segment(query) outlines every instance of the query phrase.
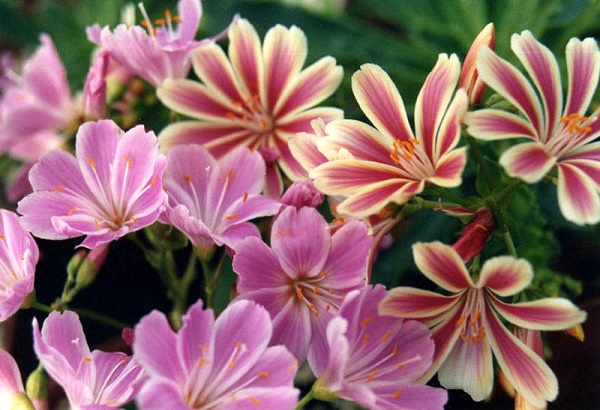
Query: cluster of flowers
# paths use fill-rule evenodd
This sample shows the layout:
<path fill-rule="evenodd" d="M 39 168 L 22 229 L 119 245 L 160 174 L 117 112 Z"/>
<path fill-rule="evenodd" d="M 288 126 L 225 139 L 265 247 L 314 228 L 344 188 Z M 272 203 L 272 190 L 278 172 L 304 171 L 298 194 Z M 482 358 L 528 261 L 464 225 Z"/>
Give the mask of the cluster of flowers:
<path fill-rule="evenodd" d="M 39 254 L 34 237 L 55 240 L 85 237 L 79 246 L 90 249 L 74 280 L 73 290 L 89 285 L 111 242 L 157 223 L 176 228 L 188 238 L 198 259 L 206 264 L 221 246 L 230 254 L 237 279 L 234 299 L 218 317 L 200 300 L 168 317 L 155 310 L 139 320 L 130 338 L 133 355 L 90 350 L 78 316 L 64 304 L 40 325 L 33 320 L 34 349 L 44 370 L 63 388 L 73 409 L 114 409 L 134 400 L 141 409 L 234 408 L 295 408 L 310 399 L 348 399 L 368 408 L 442 409 L 448 399 L 446 390 L 425 385 L 436 373 L 443 388 L 464 390 L 477 402 L 490 396 L 494 381 L 493 355 L 519 400 L 540 409 L 558 396 L 558 381 L 542 357 L 540 331 L 567 329 L 582 323 L 586 315 L 568 300 L 559 297 L 507 302 L 530 284 L 534 275 L 531 263 L 514 255 L 490 257 L 474 275 L 468 263 L 482 251 L 495 225 L 494 209 L 483 206 L 473 209 L 439 203 L 446 213 L 472 218 L 455 244 L 417 242 L 412 248 L 417 269 L 449 295 L 407 287 L 390 289 L 369 282 L 378 247 L 400 218 L 399 209 L 429 187 L 458 188 L 467 160 L 467 148 L 460 144 L 464 124 L 470 137 L 486 141 L 519 137 L 528 139 L 505 150 L 499 161 L 508 175 L 532 184 L 557 170 L 558 204 L 565 218 L 580 225 L 600 222 L 600 123 L 597 112 L 585 117 L 599 78 L 600 54 L 595 39 L 573 39 L 567 44 L 568 90 L 565 103 L 557 60 L 529 31 L 512 36 L 511 46 L 531 80 L 494 52 L 494 28 L 489 24 L 476 39 L 462 67 L 457 56 L 441 54 L 415 101 L 414 132 L 395 84 L 381 67 L 367 63 L 351 77 L 355 99 L 372 125 L 343 117 L 341 109 L 316 106 L 335 92 L 344 73 L 332 57 L 324 57 L 304 69 L 308 43 L 300 28 L 272 27 L 262 42 L 250 22 L 237 16 L 223 34 L 201 41 L 194 40 L 202 12 L 199 0 L 179 0 L 178 15 L 151 22 L 144 10 L 143 26 L 91 27 L 87 36 L 100 47 L 80 98 L 72 98 L 63 66 L 48 35 L 18 76 L 4 58 L 0 107 L 0 149 L 24 163 L 8 192 L 18 204 L 17 212 L 0 210 L 0 320 L 4 321 L 20 309 L 34 304 L 34 275 Z M 124 131 L 107 116 L 107 81 L 127 83 L 137 76 L 153 86 L 162 105 L 191 119 L 171 123 L 157 135 L 140 124 Z M 26 394 L 14 358 L 0 349 L 0 400 L 32 408 L 41 406 L 34 395 Z M 300 401 L 293 377 L 305 359 L 317 380 L 308 396 Z M 514 107 L 513 112 L 491 108 L 468 110 L 479 102 L 487 85 Z M 326 194 L 335 217 L 330 223 L 316 210 Z M 256 222 L 260 218 L 270 228 L 270 241 L 264 242 Z M 74 152 L 70 152 L 65 135 L 76 131 Z M 227 36 L 227 52 L 216 43 Z M 208 276 L 207 290 L 218 278 Z"/>

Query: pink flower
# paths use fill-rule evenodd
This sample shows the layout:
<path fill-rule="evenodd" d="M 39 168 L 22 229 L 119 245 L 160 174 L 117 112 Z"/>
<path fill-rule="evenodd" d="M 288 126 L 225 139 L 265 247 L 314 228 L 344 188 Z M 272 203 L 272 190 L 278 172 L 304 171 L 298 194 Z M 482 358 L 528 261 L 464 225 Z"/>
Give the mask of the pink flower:
<path fill-rule="evenodd" d="M 413 244 L 413 249 L 416 266 L 434 283 L 453 294 L 446 296 L 419 289 L 400 287 L 390 290 L 380 307 L 380 313 L 411 319 L 419 319 L 431 328 L 436 348 L 432 367 L 423 378 L 427 380 L 437 372 L 440 383 L 443 387 L 462 389 L 478 402 L 489 396 L 493 386 L 494 372 L 492 362 L 492 351 L 508 380 L 527 401 L 538 406 L 545 402 L 554 400 L 558 392 L 557 380 L 548 366 L 537 354 L 507 330 L 499 315 L 506 321 L 520 327 L 535 330 L 556 330 L 568 328 L 585 320 L 586 314 L 577 308 L 568 300 L 560 298 L 548 298 L 528 302 L 509 304 L 499 299 L 517 294 L 529 285 L 533 276 L 532 266 L 525 260 L 506 256 L 496 257 L 485 261 L 477 280 L 474 284 L 459 254 L 451 247 L 438 242 Z"/>
<path fill-rule="evenodd" d="M 94 40 L 99 40 L 99 44 L 114 60 L 151 84 L 157 87 L 167 78 L 185 78 L 190 70 L 190 54 L 193 49 L 203 43 L 194 40 L 202 13 L 201 5 L 199 0 L 179 0 L 178 5 L 178 16 L 173 16 L 167 9 L 164 19 L 155 20 L 154 26 L 144 11 L 144 19 L 142 23 L 148 31 L 139 26 L 118 25 L 112 32 L 108 27 L 104 27 L 99 36 L 90 36 Z"/>
<path fill-rule="evenodd" d="M 4 321 L 18 311 L 25 300 L 34 290 L 34 283 L 35 269 L 39 256 L 38 247 L 31 235 L 21 227 L 17 215 L 3 208 L 0 212 L 0 322 Z"/>
<path fill-rule="evenodd" d="M 146 133 L 141 125 L 124 133 L 112 120 L 84 123 L 78 130 L 76 142 L 76 158 L 62 150 L 55 150 L 43 156 L 30 172 L 30 179 L 34 192 L 19 202 L 18 211 L 22 215 L 21 224 L 35 236 L 46 239 L 63 239 L 87 235 L 80 245 L 91 249 L 119 238 L 129 233 L 143 228 L 156 221 L 166 202 L 166 194 L 162 189 L 162 178 L 166 165 L 166 158 L 158 153 L 158 141 L 153 132 Z"/>
<path fill-rule="evenodd" d="M 8 410 L 13 409 L 34 410 L 34 406 L 26 394 L 19 369 L 13 357 L 6 351 L 0 348 L 0 408 Z"/>
<path fill-rule="evenodd" d="M 63 387 L 72 409 L 106 409 L 117 408 L 131 401 L 136 395 L 143 376 L 143 370 L 131 357 L 119 352 L 90 351 L 80 322 L 77 314 L 70 311 L 61 312 L 53 311 L 46 319 L 40 332 L 37 319 L 33 318 L 34 349 L 43 367 L 56 382 Z"/>
<path fill-rule="evenodd" d="M 248 238 L 238 245 L 233 262 L 233 269 L 239 276 L 237 287 L 239 298 L 253 300 L 263 305 L 270 312 L 274 326 L 273 344 L 283 344 L 302 362 L 306 356 L 310 345 L 320 338 L 325 340 L 325 328 L 328 321 L 337 311 L 346 293 L 365 286 L 366 260 L 372 240 L 367 234 L 367 227 L 360 221 L 350 221 L 332 235 L 325 219 L 313 208 L 304 207 L 298 210 L 294 207 L 286 207 L 274 221 L 271 234 L 271 249 L 259 238 Z"/>
<path fill-rule="evenodd" d="M 366 64 L 352 76 L 352 87 L 356 98 L 363 111 L 376 128 L 354 120 L 342 120 L 330 122 L 326 127 L 326 136 L 318 141 L 319 150 L 327 156 L 330 161 L 310 171 L 310 177 L 314 178 L 316 187 L 327 195 L 342 195 L 348 197 L 337 206 L 338 213 L 360 218 L 379 213 L 389 202 L 404 204 L 424 189 L 426 182 L 445 187 L 454 187 L 460 185 L 462 171 L 466 163 L 466 148 L 455 148 L 459 141 L 461 120 L 468 104 L 467 96 L 464 90 L 455 91 L 459 76 L 460 66 L 457 57 L 441 54 L 433 70 L 429 75 L 417 99 L 415 111 L 416 131 L 414 135 L 408 122 L 402 99 L 391 79 L 378 65 Z"/>
<path fill-rule="evenodd" d="M 470 48 L 465 58 L 461 72 L 458 86 L 466 91 L 469 97 L 470 104 L 479 104 L 486 87 L 485 83 L 480 77 L 476 65 L 477 56 L 480 49 L 485 46 L 494 49 L 495 45 L 495 28 L 493 23 L 488 23 L 475 39 Z"/>
<path fill-rule="evenodd" d="M 571 39 L 566 48 L 566 57 L 568 73 L 568 92 L 564 103 L 558 63 L 550 51 L 536 40 L 528 30 L 513 36 L 511 42 L 512 48 L 531 79 L 531 83 L 513 66 L 484 46 L 479 53 L 477 65 L 480 76 L 486 83 L 520 111 L 518 115 L 496 109 L 485 109 L 468 114 L 465 119 L 470 133 L 476 138 L 491 140 L 524 137 L 530 140 L 516 145 L 501 154 L 500 163 L 510 176 L 519 178 L 528 183 L 538 182 L 556 166 L 558 173 L 558 202 L 562 213 L 568 220 L 578 224 L 590 224 L 600 222 L 599 172 L 600 143 L 595 141 L 600 134 L 600 123 L 597 110 L 589 118 L 584 116 L 597 87 L 600 70 L 600 55 L 596 41 L 592 37 L 584 40 Z"/>
<path fill-rule="evenodd" d="M 427 327 L 416 321 L 405 321 L 401 318 L 380 315 L 377 308 L 387 293 L 383 285 L 377 285 L 373 288 L 369 286 L 348 294 L 341 305 L 338 316 L 334 317 L 327 325 L 327 349 L 316 352 L 314 357 L 309 362 L 312 370 L 318 378 L 313 389 L 316 395 L 321 390 L 341 398 L 353 401 L 366 408 L 375 409 L 442 409 L 448 398 L 446 390 L 421 385 L 419 379 L 431 366 L 434 349 L 434 345 Z"/>
<path fill-rule="evenodd" d="M 303 32 L 296 27 L 288 28 L 280 26 L 273 27 L 266 35 L 262 47 L 257 33 L 252 25 L 244 19 L 238 19 L 229 28 L 229 59 L 218 45 L 209 43 L 195 49 L 192 55 L 192 64 L 196 74 L 202 82 L 180 79 L 168 79 L 158 90 L 158 96 L 164 104 L 173 110 L 198 120 L 178 122 L 167 127 L 160 134 L 161 146 L 166 149 L 182 144 L 196 143 L 205 145 L 217 159 L 241 144 L 253 149 L 269 148 L 274 161 L 268 161 L 266 192 L 269 197 L 280 197 L 283 183 L 277 164 L 291 180 L 297 180 L 306 175 L 304 170 L 291 154 L 287 144 L 289 139 L 298 132 L 311 132 L 311 120 L 321 117 L 326 122 L 342 117 L 341 110 L 329 107 L 312 108 L 332 94 L 341 82 L 343 72 L 332 57 L 324 57 L 302 71 L 307 55 L 307 41 Z"/>
<path fill-rule="evenodd" d="M 265 164 L 260 154 L 243 147 L 238 148 L 223 157 L 218 161 L 203 147 L 198 145 L 175 146 L 168 154 L 168 166 L 165 176 L 164 183 L 169 199 L 167 208 L 160 218 L 162 222 L 173 225 L 186 234 L 194 246 L 204 251 L 210 250 L 215 244 L 219 246 L 226 245 L 234 250 L 241 240 L 249 236 L 261 237 L 258 228 L 249 220 L 276 214 L 282 206 L 278 201 L 260 195 L 264 185 Z"/>
<path fill-rule="evenodd" d="M 183 319 L 183 327 L 176 333 L 172 331 L 164 314 L 154 311 L 143 318 L 135 328 L 134 356 L 145 369 L 149 376 L 137 399 L 140 408 L 150 410 L 170 409 L 174 410 L 197 409 L 242 409 L 258 407 L 265 409 L 293 409 L 297 402 L 299 391 L 293 387 L 293 380 L 297 370 L 297 361 L 283 346 L 268 347 L 272 332 L 272 325 L 268 314 L 261 306 L 249 301 L 241 301 L 230 304 L 215 321 L 212 310 L 202 310 L 202 300 L 192 305 Z"/>

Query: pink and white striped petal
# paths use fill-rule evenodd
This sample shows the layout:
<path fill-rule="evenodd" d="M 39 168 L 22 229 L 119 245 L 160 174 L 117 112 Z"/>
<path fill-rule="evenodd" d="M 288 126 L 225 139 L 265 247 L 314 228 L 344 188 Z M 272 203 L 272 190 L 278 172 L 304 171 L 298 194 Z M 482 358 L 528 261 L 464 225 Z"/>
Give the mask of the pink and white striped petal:
<path fill-rule="evenodd" d="M 267 110 L 273 111 L 277 105 L 285 88 L 287 87 L 290 80 L 297 76 L 305 62 L 308 51 L 307 40 L 305 34 L 298 28 L 294 26 L 288 29 L 280 25 L 277 25 L 269 30 L 265 36 L 263 46 L 263 54 L 265 82 L 263 100 L 264 105 Z"/>
<path fill-rule="evenodd" d="M 342 159 L 325 163 L 312 170 L 309 174 L 310 178 L 314 179 L 315 186 L 322 192 L 328 195 L 351 195 L 371 184 L 379 183 L 393 179 L 396 180 L 405 180 L 404 176 L 398 168 L 370 161 L 364 161 L 353 159 Z"/>
<path fill-rule="evenodd" d="M 243 87 L 243 91 L 252 96 L 260 94 L 264 86 L 264 68 L 262 60 L 260 39 L 254 27 L 245 19 L 239 19 L 229 27 L 229 45 L 228 54 L 232 65 L 236 75 L 239 80 L 239 85 Z"/>
<path fill-rule="evenodd" d="M 476 111 L 466 113 L 464 121 L 468 126 L 467 131 L 476 138 L 482 140 L 491 141 L 512 138 L 526 137 L 537 140 L 537 133 L 530 123 L 518 115 L 495 109 L 483 109 Z"/>
<path fill-rule="evenodd" d="M 496 310 L 504 319 L 520 327 L 533 330 L 564 330 L 581 323 L 586 320 L 586 312 L 579 309 L 569 300 L 562 298 L 545 298 L 527 302 L 511 304 L 505 303 L 493 296 L 491 296 L 490 300 Z"/>
<path fill-rule="evenodd" d="M 296 160 L 305 170 L 309 171 L 326 162 L 327 162 L 327 158 L 318 150 L 317 145 L 318 137 L 312 134 L 304 133 L 299 133 L 287 143 L 288 144 L 290 151 Z"/>
<path fill-rule="evenodd" d="M 423 190 L 424 184 L 422 181 L 416 181 L 397 179 L 391 179 L 371 184 L 364 188 L 356 194 L 352 195 L 340 203 L 336 209 L 339 214 L 344 215 L 348 215 L 358 219 L 367 217 L 377 213 L 390 202 L 398 204 L 403 204 L 407 202 L 416 194 Z"/>
<path fill-rule="evenodd" d="M 598 190 L 594 181 L 577 167 L 571 164 L 562 162 L 558 164 L 558 201 L 561 212 L 566 219 L 579 225 L 588 224 L 594 224 L 600 221 L 600 199 Z"/>
<path fill-rule="evenodd" d="M 438 374 L 438 379 L 441 385 L 447 389 L 460 389 L 469 394 L 474 401 L 481 401 L 487 398 L 492 391 L 494 383 L 494 371 L 491 348 L 488 344 L 483 341 L 473 343 L 465 342 L 458 340 L 439 369 Z"/>
<path fill-rule="evenodd" d="M 415 263 L 421 272 L 429 279 L 439 286 L 451 292 L 459 292 L 467 288 L 475 287 L 461 258 L 453 248 L 440 242 L 436 242 L 426 243 L 418 242 L 412 246 Z"/>
<path fill-rule="evenodd" d="M 534 274 L 531 264 L 526 259 L 516 259 L 511 256 L 499 256 L 487 260 L 484 264 L 481 271 L 481 275 L 477 284 L 478 289 L 486 287 L 499 296 L 511 296 L 525 289 L 532 281 Z"/>
<path fill-rule="evenodd" d="M 301 132 L 313 133 L 314 131 L 312 124 L 313 121 L 319 119 L 326 124 L 332 121 L 342 119 L 343 117 L 343 111 L 340 109 L 332 107 L 314 107 L 303 112 L 290 114 L 277 120 L 277 128 L 283 132 L 294 134 Z"/>
<path fill-rule="evenodd" d="M 556 162 L 557 158 L 550 156 L 546 152 L 544 146 L 536 142 L 531 143 L 524 143 L 513 146 L 504 152 L 500 157 L 499 162 L 505 170 L 509 176 L 519 178 L 530 184 L 538 182 L 549 172 Z"/>
<path fill-rule="evenodd" d="M 164 152 L 168 151 L 174 147 L 180 145 L 196 144 L 205 146 L 218 159 L 237 146 L 242 145 L 248 145 L 251 141 L 252 131 L 244 129 L 233 123 L 229 124 L 224 122 L 211 123 L 194 121 L 180 121 L 169 125 L 162 130 L 159 139 L 160 150 Z"/>
<path fill-rule="evenodd" d="M 394 164 L 390 157 L 390 153 L 393 145 L 394 140 L 369 125 L 359 121 L 349 119 L 330 122 L 327 126 L 325 131 L 328 138 L 319 139 L 318 146 L 319 150 L 331 159 L 335 158 L 340 149 L 345 149 L 355 158 L 363 160 L 377 162 L 394 166 Z"/>
<path fill-rule="evenodd" d="M 158 98 L 170 109 L 195 119 L 231 122 L 230 116 L 236 113 L 243 114 L 238 107 L 230 103 L 226 96 L 219 94 L 214 90 L 198 82 L 185 79 L 170 79 L 164 81 L 157 91 Z"/>
<path fill-rule="evenodd" d="M 334 57 L 326 56 L 306 68 L 289 83 L 273 109 L 273 115 L 279 117 L 304 110 L 321 102 L 333 94 L 340 84 L 343 76 L 343 70 L 341 66 L 336 65 Z"/>
<path fill-rule="evenodd" d="M 584 115 L 597 87 L 600 70 L 600 54 L 596 40 L 592 38 L 587 38 L 582 41 L 573 37 L 566 46 L 566 58 L 569 84 L 567 100 L 563 114 L 566 115 L 573 113 Z"/>
<path fill-rule="evenodd" d="M 488 47 L 484 46 L 480 51 L 477 60 L 477 68 L 482 79 L 492 88 L 498 92 L 510 102 L 522 111 L 536 130 L 537 138 L 541 137 L 543 130 L 543 119 L 542 108 L 538 98 L 533 88 L 527 80 L 525 76 L 509 63 L 499 57 Z"/>
<path fill-rule="evenodd" d="M 427 181 L 438 186 L 449 188 L 460 186 L 462 182 L 462 174 L 467 162 L 467 158 L 466 147 L 462 147 L 451 151 L 442 156 L 436 166 L 435 173 L 432 177 L 427 178 Z"/>
<path fill-rule="evenodd" d="M 194 71 L 203 84 L 221 94 L 227 99 L 234 102 L 243 102 L 248 96 L 241 96 L 235 73 L 223 49 L 216 44 L 211 42 L 196 48 L 193 52 L 191 58 Z"/>
<path fill-rule="evenodd" d="M 540 137 L 542 142 L 548 141 L 558 125 L 561 117 L 562 99 L 562 89 L 558 64 L 552 52 L 536 40 L 533 36 L 530 31 L 523 31 L 520 35 L 514 34 L 511 39 L 511 48 L 523 65 L 540 93 L 542 103 L 544 107 L 544 126 Z"/>
<path fill-rule="evenodd" d="M 389 290 L 386 296 L 379 305 L 379 314 L 398 317 L 409 319 L 421 319 L 436 316 L 451 310 L 459 301 L 461 294 L 449 296 L 444 296 L 434 292 L 410 287 L 397 287 Z"/>
<path fill-rule="evenodd" d="M 358 103 L 362 110 L 374 126 L 392 140 L 400 139 L 406 141 L 414 136 L 407 118 L 406 112 L 403 101 L 396 87 L 387 73 L 379 66 L 372 64 L 363 64 L 360 69 L 352 77 L 352 86 L 353 92 Z"/>
<path fill-rule="evenodd" d="M 438 147 L 436 141 L 438 134 L 438 130 L 450 103 L 453 94 L 459 79 L 460 71 L 460 64 L 456 55 L 452 55 L 440 54 L 436 64 L 431 72 L 428 76 L 417 98 L 414 115 L 416 139 L 421 143 L 428 157 L 433 161 L 437 159 L 436 151 Z M 456 144 L 457 135 L 452 135 L 450 142 L 442 142 L 442 145 L 447 145 Z M 450 121 L 456 120 L 453 114 L 449 113 L 450 117 L 446 118 Z M 454 114 L 456 114 L 458 107 L 454 107 Z M 463 103 L 467 105 L 467 99 Z M 466 105 L 464 109 L 466 112 Z"/>
<path fill-rule="evenodd" d="M 460 139 L 461 129 L 461 125 L 465 114 L 468 108 L 468 96 L 464 90 L 458 90 L 447 111 L 441 124 L 440 125 L 435 142 L 433 161 L 435 163 L 446 153 L 456 147 Z"/>
<path fill-rule="evenodd" d="M 553 401 L 558 395 L 558 383 L 555 376 L 544 360 L 505 328 L 493 312 L 490 306 L 486 304 L 485 311 L 487 335 L 486 339 L 490 344 L 500 367 L 511 384 L 528 402 L 541 408 L 548 401 Z"/>

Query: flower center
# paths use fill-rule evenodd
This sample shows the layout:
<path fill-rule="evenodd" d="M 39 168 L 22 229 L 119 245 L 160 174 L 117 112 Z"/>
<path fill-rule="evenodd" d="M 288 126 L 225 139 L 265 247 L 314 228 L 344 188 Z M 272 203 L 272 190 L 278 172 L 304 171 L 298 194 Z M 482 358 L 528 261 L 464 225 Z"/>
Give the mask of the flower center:
<path fill-rule="evenodd" d="M 577 113 L 573 113 L 568 115 L 561 118 L 560 122 L 565 124 L 566 131 L 570 134 L 580 135 L 581 134 L 586 133 L 592 130 L 591 126 L 587 125 L 588 117 L 582 116 Z"/>
<path fill-rule="evenodd" d="M 597 112 L 589 117 L 583 116 L 577 113 L 572 113 L 561 118 L 560 122 L 562 126 L 558 130 L 545 145 L 546 150 L 549 155 L 560 157 L 562 153 L 567 153 L 576 148 L 586 143 L 590 136 L 590 133 L 593 129 L 591 125 L 597 120 L 598 116 Z"/>
<path fill-rule="evenodd" d="M 296 295 L 299 302 L 304 304 L 311 310 L 315 317 L 319 317 L 321 310 L 330 311 L 332 307 L 338 309 L 344 295 L 336 295 L 332 289 L 328 289 L 318 286 L 318 283 L 324 279 L 328 273 L 324 271 L 314 277 L 304 278 L 301 280 L 293 280 L 290 285 L 291 293 Z"/>
<path fill-rule="evenodd" d="M 236 108 L 235 112 L 227 112 L 226 115 L 230 120 L 246 128 L 248 128 L 262 135 L 267 135 L 275 128 L 275 124 L 271 116 L 263 106 L 260 101 L 260 97 L 257 93 L 242 101 L 236 101 L 232 103 Z"/>
<path fill-rule="evenodd" d="M 163 26 L 170 35 L 174 32 L 173 27 L 173 23 L 181 24 L 182 21 L 180 17 L 172 15 L 169 9 L 165 10 L 164 17 L 159 19 L 154 20 L 154 25 L 150 19 L 145 9 L 144 5 L 140 2 L 138 5 L 143 16 L 143 19 L 140 23 L 143 27 L 147 29 L 149 34 L 152 36 L 156 36 L 156 28 L 153 26 Z"/>
<path fill-rule="evenodd" d="M 394 162 L 395 164 L 400 165 L 401 163 L 401 158 L 404 158 L 408 163 L 412 160 L 415 154 L 415 145 L 421 145 L 419 141 L 413 138 L 410 138 L 407 140 L 396 139 L 392 145 L 391 150 L 390 157 Z"/>
<path fill-rule="evenodd" d="M 486 338 L 486 330 L 482 323 L 482 318 L 481 313 L 483 309 L 483 298 L 479 290 L 475 289 L 467 289 L 467 300 L 462 314 L 455 324 L 455 328 L 462 328 L 460 335 L 461 340 L 466 343 L 476 343 Z"/>

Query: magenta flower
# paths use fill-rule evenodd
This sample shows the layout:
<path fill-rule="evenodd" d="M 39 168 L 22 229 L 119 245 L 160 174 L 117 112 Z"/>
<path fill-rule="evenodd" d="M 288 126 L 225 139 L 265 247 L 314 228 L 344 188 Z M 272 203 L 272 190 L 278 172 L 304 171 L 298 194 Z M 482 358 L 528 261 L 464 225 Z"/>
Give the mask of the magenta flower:
<path fill-rule="evenodd" d="M 172 331 L 164 314 L 154 311 L 143 318 L 135 328 L 134 356 L 145 369 L 148 377 L 137 399 L 140 408 L 148 410 L 224 409 L 242 409 L 258 407 L 265 409 L 293 409 L 298 400 L 299 391 L 293 387 L 293 380 L 297 370 L 297 360 L 282 346 L 268 347 L 272 332 L 272 325 L 268 314 L 261 306 L 249 301 L 241 301 L 230 304 L 215 321 L 212 310 L 202 310 L 202 300 L 192 305 L 183 319 L 183 325 L 177 334 Z"/>
<path fill-rule="evenodd" d="M 34 283 L 35 269 L 39 256 L 38 247 L 31 235 L 21 227 L 17 215 L 3 208 L 0 212 L 0 322 L 4 321 L 18 311 L 25 300 L 34 290 Z"/>
<path fill-rule="evenodd" d="M 34 410 L 33 404 L 26 394 L 21 377 L 20 371 L 14 358 L 6 351 L 0 348 L 0 408 L 8 410 L 15 409 L 30 410 Z"/>
<path fill-rule="evenodd" d="M 332 235 L 325 219 L 313 208 L 286 207 L 274 221 L 271 234 L 271 249 L 259 238 L 248 238 L 238 245 L 233 262 L 233 269 L 239 276 L 237 287 L 239 298 L 253 300 L 266 307 L 272 318 L 274 327 L 273 344 L 283 344 L 301 361 L 305 360 L 310 345 L 320 338 L 324 341 L 326 324 L 337 312 L 346 293 L 365 286 L 367 255 L 373 239 L 367 235 L 367 227 L 360 221 L 350 221 Z"/>
<path fill-rule="evenodd" d="M 167 127 L 160 134 L 161 146 L 166 149 L 182 144 L 196 143 L 205 145 L 217 159 L 241 144 L 254 149 L 268 149 L 266 193 L 272 197 L 280 197 L 283 185 L 276 163 L 292 181 L 300 179 L 306 173 L 291 154 L 287 144 L 288 140 L 298 132 L 311 132 L 311 120 L 321 117 L 326 122 L 342 117 L 341 110 L 330 107 L 312 108 L 333 93 L 341 82 L 343 72 L 332 57 L 324 57 L 302 71 L 307 55 L 307 41 L 303 32 L 295 26 L 288 29 L 280 26 L 273 27 L 266 35 L 262 47 L 256 30 L 247 20 L 239 19 L 229 27 L 229 59 L 218 45 L 210 43 L 197 48 L 192 54 L 192 64 L 196 74 L 202 82 L 180 79 L 168 79 L 158 90 L 158 96 L 164 104 L 173 110 L 198 120 L 178 122 Z"/>
<path fill-rule="evenodd" d="M 558 392 L 557 379 L 544 361 L 532 350 L 506 329 L 499 315 L 507 322 L 526 329 L 539 330 L 562 330 L 584 321 L 586 314 L 564 298 L 549 298 L 514 304 L 505 303 L 500 298 L 514 295 L 526 288 L 531 282 L 533 275 L 532 267 L 526 260 L 505 256 L 495 257 L 484 263 L 477 281 L 473 282 L 459 254 L 451 247 L 438 242 L 413 244 L 413 249 L 416 265 L 434 283 L 453 294 L 446 296 L 424 290 L 402 287 L 391 289 L 379 308 L 381 313 L 411 319 L 419 319 L 431 328 L 436 348 L 432 367 L 423 378 L 427 380 L 437 372 L 440 383 L 443 387 L 462 389 L 478 402 L 489 396 L 493 386 L 494 372 L 492 362 L 492 352 L 508 380 L 527 401 L 537 406 L 556 398 Z"/>
<path fill-rule="evenodd" d="M 495 109 L 485 109 L 468 114 L 464 121 L 468 124 L 468 131 L 476 138 L 491 140 L 524 137 L 530 140 L 516 145 L 501 154 L 500 163 L 510 176 L 519 178 L 528 183 L 538 182 L 556 166 L 558 173 L 558 203 L 564 218 L 578 224 L 592 224 L 600 221 L 599 172 L 600 144 L 596 141 L 600 133 L 600 123 L 597 110 L 588 119 L 585 115 L 598 83 L 600 68 L 600 55 L 596 41 L 592 37 L 584 40 L 571 39 L 566 48 L 566 57 L 568 76 L 568 92 L 564 103 L 558 63 L 550 51 L 536 40 L 528 30 L 518 35 L 513 35 L 511 41 L 512 48 L 524 67 L 534 86 L 513 66 L 485 47 L 480 51 L 477 66 L 481 78 L 492 88 L 518 109 L 520 113 L 515 114 Z"/>
<path fill-rule="evenodd" d="M 368 409 L 442 409 L 448 398 L 445 390 L 422 385 L 418 380 L 431 366 L 434 350 L 434 344 L 427 326 L 415 321 L 405 321 L 401 318 L 380 315 L 377 308 L 387 293 L 383 285 L 377 285 L 373 288 L 369 286 L 348 294 L 340 307 L 339 314 L 327 324 L 327 349 L 317 352 L 309 363 L 313 371 L 318 378 L 313 389 L 316 395 L 320 391 L 353 401 Z"/>
<path fill-rule="evenodd" d="M 35 236 L 46 239 L 63 239 L 87 235 L 80 245 L 91 249 L 119 238 L 129 233 L 143 228 L 156 221 L 166 202 L 166 194 L 162 188 L 162 177 L 166 167 L 166 158 L 158 153 L 158 141 L 153 132 L 146 133 L 141 125 L 124 133 L 112 120 L 84 123 L 78 130 L 76 142 L 76 158 L 62 150 L 55 150 L 43 156 L 30 172 L 30 180 L 34 192 L 19 202 L 18 208 L 23 226 Z"/>
<path fill-rule="evenodd" d="M 250 220 L 260 217 L 274 215 L 280 210 L 281 204 L 277 201 L 260 195 L 264 185 L 265 164 L 260 154 L 243 147 L 238 148 L 223 157 L 218 161 L 203 147 L 198 145 L 176 146 L 168 154 L 168 165 L 164 180 L 164 184 L 169 199 L 167 208 L 160 218 L 162 222 L 175 226 L 188 236 L 193 245 L 203 251 L 209 251 L 215 244 L 219 246 L 225 245 L 235 250 L 240 240 L 250 236 L 261 237 L 258 228 Z"/>
<path fill-rule="evenodd" d="M 326 194 L 348 196 L 336 207 L 339 213 L 361 218 L 378 213 L 389 203 L 404 204 L 424 189 L 426 182 L 449 188 L 460 185 L 462 171 L 466 163 L 466 148 L 456 148 L 460 137 L 460 124 L 468 103 L 466 92 L 462 89 L 455 92 L 460 72 L 458 57 L 441 54 L 436 65 L 427 78 L 417 99 L 415 111 L 415 134 L 410 128 L 401 96 L 390 78 L 378 65 L 366 64 L 352 76 L 352 89 L 359 104 L 366 115 L 376 128 L 354 120 L 333 121 L 326 126 L 326 136 L 318 141 L 319 150 L 327 156 L 330 161 L 309 172 L 317 188 Z"/>
<path fill-rule="evenodd" d="M 112 32 L 108 27 L 104 27 L 100 33 L 99 44 L 114 60 L 151 84 L 157 87 L 167 78 L 186 78 L 191 65 L 190 54 L 193 49 L 203 43 L 194 40 L 202 13 L 201 5 L 199 0 L 179 0 L 178 5 L 178 16 L 173 16 L 167 9 L 164 19 L 155 20 L 154 25 L 145 13 L 142 22 L 146 29 L 139 26 L 129 26 L 125 24 L 119 24 Z"/>
<path fill-rule="evenodd" d="M 46 319 L 40 332 L 37 319 L 33 318 L 34 349 L 41 363 L 50 376 L 63 387 L 72 409 L 91 409 L 102 410 L 120 407 L 133 399 L 136 395 L 144 375 L 143 370 L 130 356 L 120 352 L 105 352 L 97 350 L 91 351 L 88 346 L 85 335 L 77 314 L 70 311 L 61 312 L 53 311 Z"/>

